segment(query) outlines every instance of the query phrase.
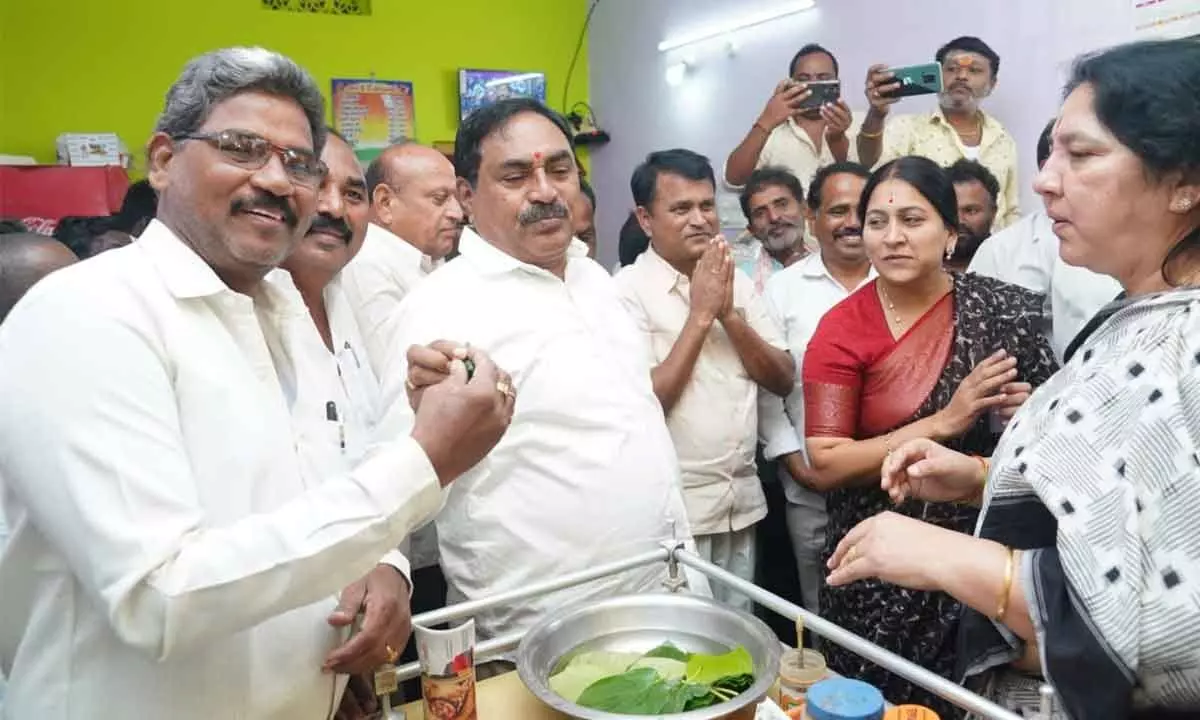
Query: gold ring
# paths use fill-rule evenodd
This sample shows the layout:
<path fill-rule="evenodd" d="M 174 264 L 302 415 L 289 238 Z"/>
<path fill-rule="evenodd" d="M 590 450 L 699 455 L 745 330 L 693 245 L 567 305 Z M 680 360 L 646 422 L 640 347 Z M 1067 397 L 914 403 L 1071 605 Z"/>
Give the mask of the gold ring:
<path fill-rule="evenodd" d="M 515 397 L 514 391 L 511 385 L 507 382 L 502 380 L 497 382 L 496 387 L 497 391 L 503 395 L 511 399 Z"/>
<path fill-rule="evenodd" d="M 858 550 L 856 545 L 850 548 L 846 555 L 845 564 L 852 563 L 858 556 Z"/>
<path fill-rule="evenodd" d="M 385 650 L 387 654 L 387 660 L 388 664 L 394 664 L 399 657 L 399 653 L 394 650 L 390 645 L 385 645 Z"/>
<path fill-rule="evenodd" d="M 406 378 L 405 383 L 406 388 L 410 391 L 416 391 L 417 388 L 410 378 Z"/>

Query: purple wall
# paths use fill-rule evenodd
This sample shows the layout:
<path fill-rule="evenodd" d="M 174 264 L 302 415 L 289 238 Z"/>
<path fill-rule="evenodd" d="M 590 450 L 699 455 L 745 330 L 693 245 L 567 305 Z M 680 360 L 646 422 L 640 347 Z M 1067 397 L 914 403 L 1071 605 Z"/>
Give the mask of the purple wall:
<path fill-rule="evenodd" d="M 720 39 L 663 54 L 655 49 L 659 41 L 777 5 L 779 0 L 601 0 L 590 28 L 590 95 L 600 122 L 615 138 L 608 146 L 592 152 L 592 177 L 599 199 L 600 259 L 609 267 L 616 261 L 616 235 L 632 203 L 628 183 L 633 168 L 651 150 L 682 146 L 707 154 L 719 172 L 726 156 L 749 129 L 776 83 L 785 77 L 790 56 L 805 42 L 820 42 L 839 56 L 844 93 L 853 109 L 866 110 L 862 87 L 866 67 L 875 62 L 903 65 L 930 61 L 937 47 L 957 35 L 974 34 L 984 38 L 1002 57 L 998 87 L 984 107 L 1004 122 L 1021 147 L 1022 209 L 1033 208 L 1036 200 L 1029 186 L 1034 168 L 1034 148 L 1038 133 L 1056 109 L 1066 64 L 1076 53 L 1130 39 L 1129 0 L 819 0 L 815 9 L 734 33 L 735 53 L 731 57 Z M 667 85 L 664 69 L 690 54 L 697 64 L 679 86 Z M 933 109 L 932 99 L 907 99 L 896 108 L 901 113 Z M 742 221 L 730 210 L 723 210 L 725 224 Z"/>

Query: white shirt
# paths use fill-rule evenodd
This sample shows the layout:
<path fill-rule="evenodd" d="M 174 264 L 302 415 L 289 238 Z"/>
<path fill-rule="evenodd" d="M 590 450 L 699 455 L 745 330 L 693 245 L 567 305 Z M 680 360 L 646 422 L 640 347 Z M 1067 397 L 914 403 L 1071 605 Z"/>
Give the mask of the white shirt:
<path fill-rule="evenodd" d="M 389 354 L 395 350 L 394 340 L 398 330 L 394 324 L 399 305 L 406 295 L 438 265 L 414 246 L 386 229 L 372 222 L 368 224 L 368 229 L 361 249 L 339 274 L 341 284 L 365 341 L 370 364 L 376 376 L 380 376 L 389 361 Z"/>
<path fill-rule="evenodd" d="M 796 364 L 795 388 L 785 399 L 768 392 L 759 393 L 759 436 L 763 446 L 764 457 L 769 460 L 795 452 L 802 452 L 807 459 L 805 441 L 804 401 L 801 380 L 804 356 L 809 342 L 824 314 L 860 287 L 873 279 L 876 274 L 872 267 L 860 286 L 848 290 L 832 276 L 819 254 L 812 254 L 774 275 L 768 282 L 765 295 L 768 311 L 782 329 L 789 350 Z M 794 482 L 784 482 L 784 488 L 788 501 L 799 504 L 809 504 L 822 496 Z M 822 498 L 819 507 L 825 507 Z"/>
<path fill-rule="evenodd" d="M 768 510 L 756 467 L 758 385 L 749 376 L 733 343 L 719 323 L 713 323 L 682 394 L 667 415 L 667 422 L 679 459 L 686 507 L 694 535 L 701 535 L 742 530 L 761 520 Z M 661 364 L 670 354 L 686 323 L 690 312 L 690 280 L 671 266 L 651 247 L 614 278 L 626 308 L 650 344 L 652 367 Z M 749 277 L 735 268 L 733 306 L 768 345 L 787 350 L 782 335 L 755 292 Z"/>
<path fill-rule="evenodd" d="M 217 718 L 324 719 L 338 697 L 336 677 L 321 673 L 322 660 L 343 638 L 326 621 L 342 588 L 362 576 L 424 516 L 435 510 L 441 495 L 433 469 L 418 445 L 406 436 L 382 446 L 351 472 L 315 479 L 301 448 L 334 446 L 294 420 L 293 407 L 336 394 L 336 380 L 319 361 L 312 322 L 299 296 L 263 282 L 255 299 L 230 291 L 199 257 L 157 221 L 135 243 L 54 274 L 34 287 L 0 330 L 0 503 L 11 534 L 0 558 L 0 667 L 7 676 L 6 717 L 46 720 L 160 717 L 194 720 Z"/>
<path fill-rule="evenodd" d="M 1084 325 L 1104 306 L 1122 292 L 1119 283 L 1111 277 L 1095 273 L 1085 268 L 1068 265 L 1059 255 L 1059 240 L 1052 230 L 1052 223 L 1044 211 L 1039 210 L 984 241 L 978 249 L 968 269 L 972 272 L 1015 284 L 1045 295 L 1049 304 L 1052 318 L 1051 344 L 1060 363 L 1067 347 Z"/>
<path fill-rule="evenodd" d="M 822 137 L 819 151 L 808 132 L 796 122 L 794 118 L 789 117 L 786 121 L 777 126 L 770 132 L 756 163 L 756 169 L 768 166 L 780 166 L 788 170 L 800 180 L 803 186 L 807 189 L 818 169 L 836 162 L 826 138 Z M 852 112 L 852 124 L 845 133 L 849 144 L 847 160 L 857 162 L 857 136 L 865 116 L 863 112 Z"/>
<path fill-rule="evenodd" d="M 675 453 L 651 380 L 646 343 L 622 307 L 612 278 L 587 255 L 583 243 L 573 242 L 564 280 L 503 253 L 468 228 L 462 234 L 459 257 L 426 279 L 408 297 L 400 313 L 398 340 L 403 347 L 445 339 L 481 348 L 512 376 L 517 395 L 512 425 L 487 460 L 450 486 L 446 505 L 436 519 L 442 563 L 452 599 L 477 599 L 654 549 L 671 536 L 673 522 L 679 537 L 690 539 Z M 485 638 L 528 627 L 547 610 L 573 601 L 660 589 L 666 564 L 656 564 L 475 616 L 478 634 Z M 405 428 L 411 416 L 404 385 L 408 367 L 400 360 L 384 374 L 385 428 Z"/>

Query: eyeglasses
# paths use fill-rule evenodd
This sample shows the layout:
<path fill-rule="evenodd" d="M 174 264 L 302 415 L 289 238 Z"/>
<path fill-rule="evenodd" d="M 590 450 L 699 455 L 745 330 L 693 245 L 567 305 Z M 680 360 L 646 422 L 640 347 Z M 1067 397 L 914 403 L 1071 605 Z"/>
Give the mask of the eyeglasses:
<path fill-rule="evenodd" d="M 279 157 L 286 173 L 293 184 L 310 188 L 319 187 L 328 172 L 327 166 L 313 152 L 303 149 L 282 147 L 257 134 L 243 130 L 230 129 L 213 133 L 190 133 L 173 136 L 173 140 L 201 140 L 218 150 L 233 164 L 248 170 L 259 170 L 267 164 L 273 154 Z"/>

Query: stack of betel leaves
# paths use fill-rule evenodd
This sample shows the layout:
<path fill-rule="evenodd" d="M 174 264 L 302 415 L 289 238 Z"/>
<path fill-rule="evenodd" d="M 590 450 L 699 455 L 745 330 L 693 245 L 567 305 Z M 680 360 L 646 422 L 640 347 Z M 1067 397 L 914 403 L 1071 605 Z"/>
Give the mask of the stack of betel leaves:
<path fill-rule="evenodd" d="M 552 690 L 562 697 L 580 706 L 602 711 L 632 715 L 658 715 L 683 712 L 715 705 L 729 700 L 748 689 L 754 682 L 754 663 L 749 653 L 742 645 L 722 655 L 687 653 L 668 642 L 644 654 L 603 651 L 582 652 L 572 657 L 549 681 Z"/>

